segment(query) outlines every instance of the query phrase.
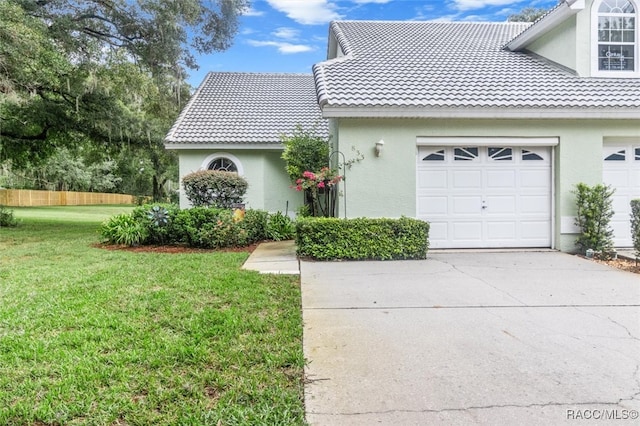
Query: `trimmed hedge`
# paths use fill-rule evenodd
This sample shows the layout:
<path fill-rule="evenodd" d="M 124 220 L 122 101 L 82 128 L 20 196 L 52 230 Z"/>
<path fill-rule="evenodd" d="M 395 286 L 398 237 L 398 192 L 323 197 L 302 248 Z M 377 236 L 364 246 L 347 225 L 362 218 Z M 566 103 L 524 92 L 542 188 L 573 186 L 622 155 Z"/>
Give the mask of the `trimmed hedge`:
<path fill-rule="evenodd" d="M 236 204 L 241 204 L 248 187 L 247 181 L 236 173 L 232 172 L 209 170 L 202 170 L 185 175 L 182 180 L 183 185 L 186 196 L 195 207 L 204 206 L 204 207 L 231 208 Z"/>
<path fill-rule="evenodd" d="M 640 259 L 640 199 L 635 199 L 631 201 L 631 231 L 633 244 L 635 251 L 635 256 Z"/>
<path fill-rule="evenodd" d="M 312 258 L 316 260 L 386 260 L 425 259 L 427 255 L 428 245 L 429 223 L 420 220 L 404 217 L 399 219 L 377 219 L 365 218 L 349 219 L 327 218 L 304 218 L 297 221 L 296 228 L 296 242 L 298 249 L 298 255 Z"/>

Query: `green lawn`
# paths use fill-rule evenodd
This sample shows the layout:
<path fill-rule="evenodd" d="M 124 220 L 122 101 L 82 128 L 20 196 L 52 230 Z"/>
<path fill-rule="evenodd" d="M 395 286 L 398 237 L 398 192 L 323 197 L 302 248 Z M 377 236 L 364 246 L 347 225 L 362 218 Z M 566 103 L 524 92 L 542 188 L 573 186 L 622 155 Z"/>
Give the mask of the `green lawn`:
<path fill-rule="evenodd" d="M 261 275 L 239 269 L 248 253 L 157 254 L 107 250 L 91 247 L 98 240 L 97 227 L 101 220 L 105 207 L 60 208 L 62 219 L 56 219 L 58 209 L 14 209 L 22 224 L 17 228 L 0 228 L 0 425 L 48 424 L 135 425 L 278 425 L 303 424 L 303 358 L 299 283 L 296 277 Z"/>
<path fill-rule="evenodd" d="M 34 219 L 51 219 L 57 222 L 61 221 L 86 222 L 95 222 L 99 223 L 116 214 L 123 213 L 130 213 L 134 208 L 134 206 L 118 205 L 102 205 L 100 206 L 63 206 L 41 207 L 11 207 L 14 213 L 17 218 Z"/>

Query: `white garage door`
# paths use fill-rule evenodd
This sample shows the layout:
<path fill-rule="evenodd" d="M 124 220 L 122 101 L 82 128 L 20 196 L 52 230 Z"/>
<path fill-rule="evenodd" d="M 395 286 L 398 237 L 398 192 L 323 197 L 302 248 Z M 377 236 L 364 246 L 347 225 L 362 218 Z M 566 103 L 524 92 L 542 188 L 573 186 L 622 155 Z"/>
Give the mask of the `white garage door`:
<path fill-rule="evenodd" d="M 551 247 L 551 152 L 549 147 L 515 147 L 493 146 L 425 147 L 418 147 L 417 182 L 417 217 L 431 223 L 430 248 L 452 248 Z"/>
<path fill-rule="evenodd" d="M 604 145 L 603 182 L 616 190 L 613 199 L 613 207 L 615 214 L 611 223 L 614 233 L 614 243 L 616 247 L 633 247 L 630 228 L 630 201 L 635 198 L 640 198 L 640 141 L 634 144 L 628 144 Z"/>

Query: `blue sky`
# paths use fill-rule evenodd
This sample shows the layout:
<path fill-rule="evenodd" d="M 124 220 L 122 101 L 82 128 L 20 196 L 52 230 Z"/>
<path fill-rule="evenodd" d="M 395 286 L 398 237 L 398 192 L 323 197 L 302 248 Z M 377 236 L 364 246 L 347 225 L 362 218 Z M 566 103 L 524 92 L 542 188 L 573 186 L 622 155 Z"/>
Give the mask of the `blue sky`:
<path fill-rule="evenodd" d="M 188 82 L 196 88 L 208 71 L 277 72 L 310 73 L 313 64 L 326 59 L 328 25 L 330 21 L 342 19 L 355 20 L 491 21 L 497 22 L 506 21 L 508 16 L 526 7 L 551 8 L 557 4 L 557 0 L 411 0 L 253 0 L 251 7 L 240 19 L 239 31 L 231 48 L 225 52 L 197 57 L 201 69 L 190 71 Z"/>

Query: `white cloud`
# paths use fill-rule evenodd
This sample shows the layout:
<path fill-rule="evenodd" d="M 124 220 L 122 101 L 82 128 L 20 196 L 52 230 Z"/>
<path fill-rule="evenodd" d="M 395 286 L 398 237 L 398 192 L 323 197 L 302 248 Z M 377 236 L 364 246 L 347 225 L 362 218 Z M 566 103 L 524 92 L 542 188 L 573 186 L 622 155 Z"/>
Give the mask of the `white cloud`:
<path fill-rule="evenodd" d="M 314 25 L 325 24 L 333 20 L 341 19 L 343 17 L 336 12 L 337 6 L 333 3 L 326 0 L 266 0 L 271 7 L 285 14 L 291 19 L 303 25 Z"/>
<path fill-rule="evenodd" d="M 445 15 L 434 18 L 430 15 L 426 15 L 421 13 L 415 17 L 409 20 L 414 21 L 439 22 L 452 22 L 459 21 L 460 15 L 456 14 Z"/>
<path fill-rule="evenodd" d="M 250 7 L 249 7 L 243 11 L 242 14 L 244 16 L 254 16 L 252 17 L 262 16 L 264 15 L 264 11 L 259 11 L 254 9 Z"/>
<path fill-rule="evenodd" d="M 294 44 L 286 42 L 270 41 L 249 40 L 247 41 L 251 46 L 260 47 L 276 47 L 280 53 L 285 54 L 292 54 L 308 52 L 313 50 L 313 47 L 311 46 L 299 44 Z"/>
<path fill-rule="evenodd" d="M 250 28 L 245 28 L 240 31 L 241 36 L 242 35 L 250 35 L 256 33 L 256 31 L 254 29 Z"/>
<path fill-rule="evenodd" d="M 463 11 L 469 10 L 480 9 L 489 6 L 500 6 L 514 3 L 514 0 L 454 0 L 453 2 L 456 9 Z"/>
<path fill-rule="evenodd" d="M 289 40 L 294 40 L 299 37 L 300 31 L 298 30 L 293 28 L 285 27 L 280 27 L 275 30 L 272 34 L 274 36 L 278 38 Z"/>
<path fill-rule="evenodd" d="M 378 4 L 384 4 L 388 3 L 394 0 L 352 0 L 354 3 L 361 4 L 375 3 Z"/>

